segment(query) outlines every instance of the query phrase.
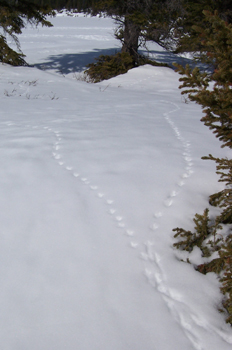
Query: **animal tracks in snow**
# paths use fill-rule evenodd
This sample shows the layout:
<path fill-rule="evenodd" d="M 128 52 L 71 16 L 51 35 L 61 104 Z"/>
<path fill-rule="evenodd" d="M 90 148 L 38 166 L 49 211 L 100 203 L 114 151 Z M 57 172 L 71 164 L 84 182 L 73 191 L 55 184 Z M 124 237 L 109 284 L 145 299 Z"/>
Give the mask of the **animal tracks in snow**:
<path fill-rule="evenodd" d="M 198 333 L 196 330 L 196 325 L 201 327 L 201 323 L 205 320 L 198 320 L 199 316 L 195 314 L 185 302 L 183 297 L 180 292 L 174 289 L 170 288 L 166 275 L 162 267 L 161 261 L 162 260 L 159 255 L 155 250 L 155 246 L 154 242 L 148 241 L 144 243 L 145 251 L 141 253 L 140 257 L 144 262 L 145 266 L 144 271 L 144 275 L 150 285 L 160 294 L 162 298 L 176 322 L 180 324 L 185 333 L 186 336 L 197 350 L 203 350 L 200 340 L 198 338 Z M 208 324 L 206 328 L 210 328 Z"/>
<path fill-rule="evenodd" d="M 183 138 L 179 129 L 171 118 L 170 115 L 179 109 L 178 105 L 172 104 L 175 107 L 169 112 L 162 115 L 178 140 L 181 144 L 182 148 L 183 167 L 178 178 L 176 180 L 176 186 L 170 189 L 166 198 L 161 199 L 160 206 L 153 214 L 148 223 L 147 227 L 144 227 L 144 231 L 148 230 L 150 239 L 144 242 L 139 242 L 139 235 L 127 223 L 126 218 L 117 206 L 114 198 L 104 192 L 96 183 L 92 183 L 87 174 L 83 174 L 81 170 L 76 168 L 67 161 L 63 153 L 64 138 L 61 131 L 48 126 L 43 127 L 44 132 L 48 132 L 53 136 L 54 140 L 51 151 L 51 156 L 58 165 L 71 175 L 82 185 L 87 187 L 96 198 L 106 206 L 105 210 L 112 219 L 112 224 L 122 232 L 128 240 L 128 246 L 138 252 L 138 255 L 143 263 L 143 267 L 144 275 L 149 283 L 162 297 L 173 316 L 184 328 L 188 337 L 194 339 L 193 343 L 197 344 L 197 340 L 194 334 L 189 330 L 191 323 L 185 318 L 185 313 L 180 311 L 182 309 L 179 304 L 183 303 L 181 295 L 176 291 L 169 288 L 166 275 L 161 265 L 161 259 L 156 250 L 155 238 L 157 233 L 162 227 L 162 221 L 168 213 L 168 210 L 175 204 L 175 200 L 187 180 L 191 175 L 193 171 L 193 164 L 190 150 L 192 144 Z M 170 102 L 162 101 L 166 104 L 170 106 Z M 8 126 L 15 125 L 9 121 Z"/>
<path fill-rule="evenodd" d="M 62 165 L 66 171 L 70 173 L 86 186 L 92 191 L 93 195 L 106 205 L 106 211 L 112 218 L 113 225 L 119 228 L 128 239 L 128 246 L 138 252 L 138 255 L 143 263 L 143 269 L 147 282 L 159 293 L 176 321 L 184 328 L 186 335 L 193 344 L 196 349 L 201 349 L 200 344 L 194 331 L 191 330 L 191 325 L 194 321 L 188 306 L 184 304 L 182 295 L 177 291 L 169 287 L 166 274 L 162 267 L 162 260 L 157 251 L 155 239 L 157 232 L 162 229 L 162 222 L 168 214 L 168 212 L 173 205 L 182 188 L 193 172 L 193 166 L 191 154 L 191 144 L 182 136 L 181 132 L 169 115 L 175 112 L 180 108 L 176 104 L 171 104 L 175 107 L 169 112 L 163 114 L 164 119 L 172 130 L 175 136 L 181 145 L 182 152 L 183 166 L 180 170 L 179 176 L 176 180 L 176 186 L 170 189 L 166 198 L 161 199 L 160 206 L 153 214 L 147 228 L 143 227 L 145 232 L 149 226 L 150 239 L 144 242 L 140 242 L 138 233 L 137 233 L 127 225 L 126 219 L 115 204 L 115 199 L 108 195 L 96 184 L 91 182 L 89 178 L 78 169 L 74 169 L 72 165 L 66 163 L 66 159 L 63 158 L 62 151 L 62 144 L 63 140 L 61 131 L 54 132 L 51 128 L 46 129 L 53 134 L 56 140 L 54 146 L 52 155 L 55 161 Z M 171 102 L 163 101 L 165 103 L 170 106 Z M 188 316 L 186 316 L 186 309 L 188 309 Z"/>
<path fill-rule="evenodd" d="M 163 212 L 159 212 L 154 215 L 156 220 L 152 222 L 149 226 L 151 230 L 156 231 L 159 227 L 157 221 L 161 216 L 165 215 L 165 211 L 174 204 L 175 198 L 179 193 L 178 189 L 184 186 L 186 180 L 190 177 L 193 172 L 192 168 L 193 166 L 190 149 L 191 143 L 184 138 L 181 134 L 180 130 L 175 124 L 175 122 L 171 119 L 170 115 L 175 112 L 176 112 L 180 109 L 178 105 L 174 103 L 168 101 L 162 100 L 166 105 L 172 105 L 174 108 L 168 112 L 163 114 L 163 116 L 167 123 L 173 131 L 174 135 L 181 144 L 182 148 L 182 156 L 184 165 L 179 177 L 176 182 L 176 188 L 172 189 L 167 197 L 163 199 L 163 203 L 162 204 L 163 208 Z"/>
<path fill-rule="evenodd" d="M 182 294 L 169 287 L 166 275 L 161 265 L 161 259 L 156 250 L 155 241 L 150 240 L 144 243 L 144 250 L 140 253 L 140 257 L 144 262 L 144 274 L 149 284 L 159 292 L 175 320 L 181 325 L 185 332 L 186 336 L 197 350 L 203 350 L 201 343 L 195 330 L 198 321 L 194 320 L 195 316 L 189 306 L 184 303 Z M 183 166 L 182 172 L 179 179 L 177 179 L 176 188 L 172 189 L 161 205 L 163 209 L 154 213 L 154 218 L 149 226 L 152 231 L 156 232 L 160 227 L 160 221 L 163 216 L 165 217 L 165 213 L 174 203 L 175 198 L 178 196 L 180 188 L 184 186 L 187 180 L 193 172 L 193 164 L 190 150 L 192 145 L 182 137 L 181 132 L 170 117 L 171 114 L 179 110 L 178 105 L 166 101 L 162 101 L 167 104 L 172 104 L 175 108 L 169 112 L 163 114 L 166 121 L 172 129 L 175 136 L 181 144 L 182 148 Z"/>
<path fill-rule="evenodd" d="M 61 130 L 56 127 L 46 125 L 41 128 L 45 131 L 49 133 L 53 136 L 54 140 L 52 147 L 51 156 L 57 163 L 61 167 L 70 174 L 82 184 L 91 190 L 95 196 L 105 204 L 107 205 L 106 212 L 110 215 L 115 226 L 122 230 L 122 232 L 129 238 L 129 245 L 133 248 L 140 249 L 144 256 L 148 256 L 146 251 L 144 254 L 141 242 L 137 241 L 135 237 L 139 238 L 137 234 L 127 223 L 125 218 L 115 204 L 115 200 L 102 191 L 98 184 L 94 183 L 84 174 L 78 169 L 74 168 L 72 164 L 68 163 L 63 153 L 64 138 Z M 150 223 L 144 230 L 148 228 L 155 233 L 162 227 L 162 220 L 165 216 L 167 210 L 174 205 L 175 199 L 178 195 L 181 187 L 185 185 L 185 181 L 191 176 L 193 165 L 190 150 L 191 143 L 183 138 L 179 129 L 171 118 L 170 115 L 179 109 L 178 105 L 165 101 L 161 101 L 169 106 L 171 105 L 175 107 L 170 111 L 163 114 L 163 116 L 169 126 L 173 131 L 174 135 L 178 139 L 182 146 L 182 155 L 184 162 L 183 170 L 176 182 L 176 188 L 171 189 L 168 196 L 161 201 L 160 206 L 151 219 Z M 31 126 L 26 124 L 26 127 L 37 128 L 38 130 L 38 125 Z M 14 125 L 13 121 L 8 123 L 9 126 Z M 130 241 L 131 237 L 133 237 L 133 241 Z"/>
<path fill-rule="evenodd" d="M 83 174 L 76 169 L 71 165 L 67 163 L 62 153 L 63 141 L 62 132 L 58 130 L 54 130 L 50 127 L 46 126 L 42 128 L 48 132 L 52 134 L 55 139 L 53 146 L 52 156 L 54 160 L 68 172 L 72 174 L 72 176 L 79 180 L 79 182 L 88 187 L 95 195 L 99 199 L 105 204 L 107 205 L 107 210 L 106 208 L 107 213 L 111 216 L 116 227 L 123 230 L 124 234 L 129 238 L 135 236 L 135 232 L 127 226 L 124 220 L 124 217 L 120 215 L 119 211 L 113 206 L 114 202 L 115 202 L 112 198 L 108 198 L 106 194 L 102 192 L 98 185 L 92 184 L 88 177 Z M 135 250 L 140 244 L 134 240 L 129 242 L 129 246 Z"/>

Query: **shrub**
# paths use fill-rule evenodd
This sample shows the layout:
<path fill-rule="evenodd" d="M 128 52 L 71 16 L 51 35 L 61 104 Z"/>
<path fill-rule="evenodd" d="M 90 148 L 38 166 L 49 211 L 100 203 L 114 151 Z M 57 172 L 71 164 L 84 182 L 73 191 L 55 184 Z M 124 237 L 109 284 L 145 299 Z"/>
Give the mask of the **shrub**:
<path fill-rule="evenodd" d="M 100 82 L 100 81 L 109 79 L 118 75 L 126 73 L 128 70 L 141 65 L 147 64 L 151 64 L 155 66 L 164 66 L 168 67 L 168 64 L 160 64 L 156 62 L 150 60 L 143 56 L 139 56 L 138 63 L 135 63 L 133 57 L 129 53 L 121 52 L 114 55 L 103 55 L 99 56 L 96 60 L 98 62 L 92 63 L 87 65 L 88 69 L 85 72 L 94 83 Z"/>

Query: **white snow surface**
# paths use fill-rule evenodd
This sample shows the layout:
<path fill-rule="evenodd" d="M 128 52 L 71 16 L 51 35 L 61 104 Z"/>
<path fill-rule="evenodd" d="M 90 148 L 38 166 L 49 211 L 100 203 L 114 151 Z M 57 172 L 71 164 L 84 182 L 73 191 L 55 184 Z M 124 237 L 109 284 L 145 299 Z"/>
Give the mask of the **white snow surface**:
<path fill-rule="evenodd" d="M 54 27 L 33 29 L 28 27 L 19 38 L 28 62 L 35 67 L 12 67 L 0 64 L 0 133 L 0 155 L 1 159 L 0 178 L 0 281 L 0 342 L 2 350 L 215 350 L 230 350 L 232 343 L 231 327 L 225 323 L 225 315 L 218 312 L 221 302 L 220 286 L 214 274 L 202 275 L 191 266 L 178 260 L 186 257 L 173 249 L 173 227 L 193 228 L 192 216 L 208 206 L 208 196 L 223 187 L 218 183 L 213 162 L 201 160 L 201 156 L 211 153 L 216 156 L 226 155 L 219 142 L 200 120 L 202 115 L 201 108 L 193 103 L 185 103 L 179 89 L 178 74 L 171 69 L 146 65 L 132 70 L 125 74 L 98 84 L 89 84 L 76 79 L 85 66 L 100 54 L 114 53 L 119 43 L 113 38 L 114 22 L 107 18 L 57 16 L 52 19 Z M 180 60 L 154 44 L 150 44 L 151 55 L 160 61 Z M 200 255 L 196 250 L 194 258 Z"/>

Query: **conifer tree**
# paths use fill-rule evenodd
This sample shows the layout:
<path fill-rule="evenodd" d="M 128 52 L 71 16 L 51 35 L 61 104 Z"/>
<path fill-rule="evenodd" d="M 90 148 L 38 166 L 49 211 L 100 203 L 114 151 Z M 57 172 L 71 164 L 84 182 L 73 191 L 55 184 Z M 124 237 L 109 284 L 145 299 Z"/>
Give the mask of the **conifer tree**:
<path fill-rule="evenodd" d="M 194 30 L 193 26 L 197 26 L 205 29 L 210 26 L 208 21 L 204 15 L 203 11 L 208 11 L 212 13 L 216 11 L 219 17 L 228 23 L 232 23 L 232 0 L 181 0 L 182 11 L 181 15 L 176 23 L 174 33 L 176 40 L 176 52 L 195 52 L 199 51 L 203 49 L 203 42 L 199 38 L 198 33 Z"/>
<path fill-rule="evenodd" d="M 228 23 L 232 23 L 232 0 L 181 0 L 182 11 L 181 15 L 176 23 L 175 28 L 174 34 L 176 38 L 176 52 L 185 52 L 183 51 L 192 52 L 196 52 L 204 49 L 204 43 L 199 39 L 198 32 L 194 30 L 193 26 L 197 26 L 205 29 L 210 27 L 209 23 L 203 12 L 204 11 L 208 11 L 212 13 L 216 11 L 219 17 Z"/>
<path fill-rule="evenodd" d="M 43 7 L 39 5 L 35 4 L 31 1 L 27 0 L 0 0 L 0 25 L 2 32 L 0 35 L 0 62 L 7 63 L 14 65 L 25 65 L 26 63 L 24 59 L 24 56 L 20 49 L 20 44 L 17 35 L 21 33 L 23 28 L 28 24 L 37 26 L 39 23 L 45 26 L 53 26 L 46 18 L 47 15 L 52 14 L 48 7 Z M 7 43 L 7 36 L 10 36 L 14 41 L 16 43 L 18 52 L 9 47 Z"/>
<path fill-rule="evenodd" d="M 166 48 L 170 48 L 169 44 L 173 37 L 172 30 L 175 26 L 175 22 L 181 12 L 181 0 L 93 0 L 91 4 L 83 11 L 94 15 L 109 16 L 115 20 L 118 26 L 115 32 L 115 37 L 121 41 L 122 46 L 121 51 L 112 56 L 103 55 L 96 59 L 97 63 L 92 63 L 87 66 L 88 68 L 85 72 L 91 81 L 98 82 L 104 79 L 108 79 L 119 74 L 125 73 L 130 69 L 145 64 L 162 65 L 155 62 L 150 60 L 146 57 L 139 54 L 138 49 L 146 44 L 147 40 L 152 40 Z M 168 64 L 162 64 L 165 66 Z"/>
<path fill-rule="evenodd" d="M 216 12 L 213 14 L 207 11 L 204 11 L 206 26 L 203 27 L 195 26 L 193 28 L 200 39 L 201 53 L 198 58 L 203 62 L 208 64 L 208 71 L 202 71 L 197 67 L 192 70 L 189 66 L 183 67 L 176 64 L 178 71 L 184 76 L 179 80 L 183 83 L 179 88 L 186 88 L 181 94 L 188 94 L 190 100 L 194 101 L 202 106 L 204 115 L 201 119 L 207 127 L 211 129 L 215 135 L 222 143 L 222 147 L 228 147 L 232 150 L 232 36 L 232 24 L 220 18 Z M 210 196 L 209 203 L 220 208 L 220 212 L 214 219 L 209 220 L 207 208 L 203 216 L 197 213 L 194 222 L 196 223 L 195 232 L 187 231 L 181 228 L 174 229 L 176 238 L 183 239 L 173 245 L 176 247 L 191 252 L 194 246 L 198 246 L 202 252 L 203 257 L 206 251 L 209 257 L 213 252 L 218 251 L 218 257 L 209 262 L 198 266 L 197 270 L 203 273 L 211 272 L 213 271 L 219 274 L 222 285 L 221 290 L 224 295 L 223 304 L 228 313 L 227 322 L 232 323 L 232 291 L 231 287 L 232 265 L 232 238 L 231 229 L 232 219 L 232 159 L 222 158 L 216 158 L 211 155 L 202 159 L 209 159 L 215 161 L 217 172 L 220 177 L 219 181 L 225 183 L 225 189 Z M 227 232 L 227 236 L 223 236 L 219 233 L 223 225 L 228 225 Z"/>
<path fill-rule="evenodd" d="M 222 147 L 228 146 L 232 148 L 232 72 L 232 25 L 219 18 L 217 14 L 212 14 L 204 10 L 205 17 L 208 21 L 210 26 L 205 29 L 195 26 L 194 29 L 198 34 L 205 49 L 201 53 L 200 60 L 210 65 L 208 71 L 202 72 L 197 67 L 191 70 L 189 66 L 183 67 L 177 65 L 180 74 L 186 75 L 179 80 L 183 83 L 179 88 L 188 88 L 181 93 L 187 94 L 192 101 L 195 101 L 203 107 L 203 111 L 205 115 L 202 120 L 215 134 L 222 143 Z M 209 85 L 212 81 L 214 84 L 212 90 Z"/>
<path fill-rule="evenodd" d="M 98 14 L 110 16 L 117 22 L 118 26 L 115 32 L 115 37 L 122 42 L 122 53 L 128 53 L 132 57 L 135 63 L 139 60 L 138 49 L 142 43 L 144 43 L 147 39 L 156 41 L 158 43 L 164 46 L 167 44 L 167 39 L 169 36 L 174 25 L 175 20 L 177 17 L 177 13 L 180 14 L 180 5 L 179 7 L 180 0 L 133 0 L 94 0 L 86 11 L 94 15 Z"/>

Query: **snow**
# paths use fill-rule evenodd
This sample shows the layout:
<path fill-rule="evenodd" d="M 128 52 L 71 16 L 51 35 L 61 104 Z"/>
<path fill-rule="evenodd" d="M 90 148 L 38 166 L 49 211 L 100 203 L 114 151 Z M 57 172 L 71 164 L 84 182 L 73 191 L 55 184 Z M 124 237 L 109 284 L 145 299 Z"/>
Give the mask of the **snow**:
<path fill-rule="evenodd" d="M 109 18 L 73 17 L 61 16 L 52 19 L 54 28 L 26 29 L 20 37 L 22 49 L 32 67 L 12 67 L 0 64 L 1 133 L 0 144 L 1 165 L 0 174 L 0 220 L 1 224 L 0 265 L 1 290 L 0 339 L 2 349 L 7 350 L 131 350 L 171 350 L 176 349 L 193 350 L 226 350 L 231 348 L 232 340 L 231 328 L 225 323 L 225 316 L 217 311 L 221 302 L 218 282 L 214 274 L 202 275 L 194 270 L 191 265 L 179 262 L 183 255 L 171 247 L 174 241 L 172 229 L 178 226 L 188 229 L 193 227 L 192 216 L 208 206 L 208 196 L 223 187 L 218 183 L 214 163 L 201 160 L 201 156 L 211 153 L 216 156 L 225 155 L 227 151 L 220 149 L 220 143 L 200 121 L 202 109 L 193 103 L 185 103 L 179 89 L 179 75 L 169 68 L 146 66 L 133 69 L 126 74 L 97 84 L 91 84 L 75 79 L 85 66 L 100 54 L 114 53 L 119 43 L 113 38 L 114 24 Z M 156 44 L 150 44 L 150 55 L 161 61 L 166 57 L 170 61 L 178 58 L 163 52 Z M 200 252 L 194 251 L 194 260 Z"/>

